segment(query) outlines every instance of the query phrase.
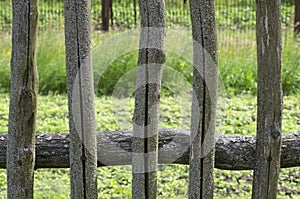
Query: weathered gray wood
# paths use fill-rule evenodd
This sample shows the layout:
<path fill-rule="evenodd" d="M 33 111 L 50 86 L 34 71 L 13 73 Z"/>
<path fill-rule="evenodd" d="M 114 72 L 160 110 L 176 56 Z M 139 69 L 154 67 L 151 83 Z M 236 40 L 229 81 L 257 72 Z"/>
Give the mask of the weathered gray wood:
<path fill-rule="evenodd" d="M 38 17 L 38 0 L 13 0 L 12 47 L 11 70 L 11 83 L 10 100 L 9 119 L 8 134 L 7 157 L 7 181 L 8 186 L 7 193 L 7 198 L 12 199 L 28 199 L 33 198 L 33 172 L 35 160 L 35 149 L 34 144 L 36 120 L 37 100 L 38 78 L 36 60 L 36 44 Z"/>
<path fill-rule="evenodd" d="M 97 165 L 97 152 L 95 126 L 94 99 L 93 77 L 92 73 L 91 54 L 91 42 L 90 19 L 90 8 L 91 4 L 90 0 L 65 0 L 64 6 L 65 14 L 65 31 L 66 53 L 67 77 L 69 116 L 70 138 L 71 141 L 70 148 L 71 188 L 71 198 L 80 198 L 97 199 L 97 175 L 96 171 Z"/>
<path fill-rule="evenodd" d="M 217 135 L 216 138 L 215 163 L 215 167 L 219 169 L 234 170 L 248 170 L 253 169 L 255 161 L 255 147 L 256 140 L 254 136 Z M 99 132 L 97 135 L 97 143 L 98 153 L 101 154 L 98 158 L 98 166 L 131 165 L 132 137 L 132 131 L 112 131 L 110 132 Z M 69 145 L 70 143 L 69 134 L 38 134 L 36 137 L 36 161 L 35 168 L 67 168 L 70 166 L 69 161 Z M 189 146 L 190 138 L 189 131 L 170 129 L 160 129 L 159 134 L 159 141 L 158 164 L 189 164 Z M 300 166 L 300 132 L 283 135 L 282 139 L 281 168 L 293 167 Z M 0 168 L 6 168 L 6 155 L 7 135 L 3 134 L 0 137 Z"/>
<path fill-rule="evenodd" d="M 189 175 L 189 198 L 204 198 L 206 199 L 213 198 L 213 189 L 214 179 L 213 175 L 214 163 L 214 146 L 215 124 L 216 106 L 217 84 L 218 77 L 217 66 L 217 53 L 216 32 L 215 23 L 214 0 L 191 0 L 190 3 L 191 18 L 192 24 L 194 60 L 193 91 L 192 111 L 191 130 L 190 172 Z"/>
<path fill-rule="evenodd" d="M 257 46 L 258 70 L 258 99 L 257 120 L 257 140 L 256 145 L 257 149 L 256 157 L 257 159 L 255 165 L 252 198 L 256 199 L 267 198 L 271 199 L 276 198 L 277 190 L 277 184 L 280 167 L 281 132 L 282 114 L 282 97 L 281 74 L 281 31 L 280 8 L 280 0 L 258 0 L 256 6 L 257 19 L 256 24 Z"/>
<path fill-rule="evenodd" d="M 163 0 L 140 0 L 139 2 L 141 19 L 141 26 L 140 45 L 137 72 L 137 77 L 135 97 L 135 107 L 133 119 L 133 138 L 132 171 L 133 175 L 132 192 L 133 199 L 151 199 L 156 198 L 157 184 L 157 179 L 156 172 L 158 157 L 158 130 L 159 108 L 162 70 L 162 65 L 165 61 L 164 45 L 165 35 L 165 6 Z"/>

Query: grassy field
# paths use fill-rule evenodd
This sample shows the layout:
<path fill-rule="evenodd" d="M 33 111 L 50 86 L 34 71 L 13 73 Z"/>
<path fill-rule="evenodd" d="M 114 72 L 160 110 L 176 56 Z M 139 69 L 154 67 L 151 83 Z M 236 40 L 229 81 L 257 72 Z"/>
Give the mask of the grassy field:
<path fill-rule="evenodd" d="M 220 106 L 217 112 L 218 118 L 218 131 L 225 134 L 246 135 L 255 135 L 256 116 L 256 99 L 251 95 L 236 95 L 238 96 L 224 97 L 219 99 Z M 67 97 L 64 95 L 50 95 L 46 96 L 39 96 L 38 103 L 37 132 L 68 132 L 67 103 Z M 98 180 L 99 198 L 130 198 L 131 193 L 130 189 L 131 185 L 131 166 L 120 166 L 118 167 L 107 167 L 98 169 Z M 215 198 L 251 198 L 252 171 L 228 171 L 215 169 Z M 52 198 L 58 199 L 68 198 L 69 194 L 69 169 L 40 169 L 35 172 L 35 198 L 39 199 Z M 97 131 L 114 130 L 130 128 L 131 124 L 123 122 L 130 120 L 133 109 L 133 100 L 128 99 L 128 103 L 123 112 L 118 112 L 114 111 L 115 98 L 103 96 L 95 99 L 96 109 Z M 159 181 L 158 198 L 187 198 L 188 176 L 188 167 L 180 165 L 159 165 Z M 160 127 L 170 128 L 189 129 L 190 116 L 190 99 L 182 103 L 174 97 L 166 96 L 162 97 Z M 284 99 L 283 122 L 283 133 L 296 132 L 300 132 L 300 95 L 296 96 L 286 96 Z M 279 198 L 288 198 L 299 199 L 300 168 L 281 169 L 279 185 Z M 7 133 L 7 128 L 9 97 L 8 94 L 0 94 L 0 133 Z M 5 170 L 0 170 L 0 198 L 5 198 L 6 190 L 6 179 Z"/>

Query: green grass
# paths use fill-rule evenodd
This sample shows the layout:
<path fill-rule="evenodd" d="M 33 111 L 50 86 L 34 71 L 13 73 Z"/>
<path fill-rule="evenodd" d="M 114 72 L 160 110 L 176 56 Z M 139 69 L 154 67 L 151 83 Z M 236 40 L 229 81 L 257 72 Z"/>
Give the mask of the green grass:
<path fill-rule="evenodd" d="M 129 30 L 125 31 L 117 31 L 106 34 L 93 32 L 93 62 L 95 85 L 95 90 L 98 95 L 111 95 L 114 91 L 116 85 L 119 80 L 133 74 L 137 62 L 139 34 L 139 30 Z M 245 93 L 256 94 L 257 88 L 257 70 L 255 32 L 253 31 L 244 32 L 240 31 L 228 31 L 218 30 L 219 42 L 219 66 L 220 84 L 226 94 L 240 94 Z M 37 60 L 39 75 L 39 93 L 45 95 L 52 93 L 57 93 L 62 94 L 66 93 L 66 80 L 64 36 L 63 30 L 53 30 L 49 29 L 39 35 L 38 41 Z M 176 87 L 176 82 L 172 73 L 176 72 L 176 77 L 185 81 L 187 88 L 192 82 L 192 46 L 190 34 L 190 30 L 178 26 L 177 29 L 170 29 L 166 41 L 167 58 L 164 68 L 166 68 L 163 78 L 164 86 L 166 90 L 171 87 Z M 284 95 L 290 95 L 300 92 L 300 73 L 294 72 L 300 70 L 300 55 L 296 49 L 299 49 L 299 43 L 293 38 L 291 32 L 283 33 L 282 72 L 282 82 Z M 10 33 L 1 33 L 0 54 L 2 57 L 0 61 L 0 91 L 4 92 L 8 92 L 10 87 L 10 73 L 11 37 Z M 135 83 L 134 76 L 124 83 L 130 87 L 133 87 Z M 177 42 L 178 36 L 182 42 Z"/>
<path fill-rule="evenodd" d="M 255 25 L 255 2 L 250 0 L 235 1 L 215 0 L 216 20 L 218 27 L 227 29 L 242 30 L 254 29 Z M 53 28 L 61 27 L 64 21 L 63 10 L 63 1 L 51 0 L 53 1 L 39 1 L 39 15 L 40 21 L 39 25 L 40 29 L 45 29 L 50 26 Z M 113 29 L 130 29 L 138 26 L 139 22 L 139 15 L 137 14 L 137 25 L 134 22 L 134 6 L 133 1 L 127 0 L 113 1 L 113 21 L 114 25 Z M 179 25 L 187 26 L 191 27 L 189 12 L 189 6 L 188 2 L 184 5 L 182 0 L 170 0 L 166 2 L 166 23 L 167 27 L 172 27 Z M 7 0 L 0 1 L 0 31 L 5 30 L 9 30 L 11 26 L 12 16 L 12 9 L 11 2 Z M 287 26 L 293 26 L 293 22 L 294 2 L 290 1 L 282 1 L 281 14 L 282 12 L 282 22 Z M 92 25 L 97 30 L 101 29 L 101 1 L 91 0 L 91 13 Z M 139 7 L 137 4 L 137 13 L 139 12 Z"/>
<path fill-rule="evenodd" d="M 246 135 L 255 135 L 256 115 L 256 97 L 249 95 L 238 95 L 234 96 L 220 97 L 219 102 L 219 108 L 217 112 L 218 118 L 218 130 L 225 134 Z M 37 132 L 68 132 L 67 103 L 66 95 L 49 95 L 47 96 L 39 96 L 38 101 Z M 126 99 L 124 103 L 119 103 L 124 107 L 120 112 L 116 106 L 116 98 L 103 96 L 95 100 L 97 126 L 97 131 L 115 130 L 127 128 L 131 128 L 130 119 L 132 114 L 134 101 L 130 98 Z M 130 198 L 131 194 L 131 166 L 119 166 L 117 167 L 108 167 L 98 168 L 98 189 L 100 198 Z M 215 169 L 215 198 L 251 198 L 252 171 L 228 171 Z M 69 197 L 69 169 L 40 169 L 35 172 L 35 198 L 39 199 L 50 198 L 64 199 Z M 181 165 L 160 165 L 158 175 L 159 180 L 158 187 L 158 198 L 187 198 L 188 176 L 188 167 Z M 182 99 L 163 95 L 161 99 L 161 111 L 160 126 L 167 128 L 178 128 L 185 129 L 189 128 L 190 114 L 190 100 L 186 98 Z M 283 133 L 296 132 L 300 132 L 300 95 L 292 96 L 284 96 L 283 123 Z M 296 168 L 282 169 L 280 175 L 278 198 L 289 198 L 300 199 L 299 185 L 300 167 Z M 7 129 L 9 98 L 8 94 L 0 94 L 0 133 L 6 133 Z M 6 179 L 5 170 L 0 170 L 0 198 L 5 198 L 6 190 Z"/>
<path fill-rule="evenodd" d="M 0 46 L 1 46 L 0 52 L 1 56 L 0 63 L 0 77 L 1 75 L 0 84 L 0 91 L 5 92 L 7 92 L 10 87 L 10 65 L 11 49 L 12 51 L 11 44 L 11 35 L 10 37 L 9 33 L 1 33 L 0 35 L 1 39 L 2 37 Z"/>

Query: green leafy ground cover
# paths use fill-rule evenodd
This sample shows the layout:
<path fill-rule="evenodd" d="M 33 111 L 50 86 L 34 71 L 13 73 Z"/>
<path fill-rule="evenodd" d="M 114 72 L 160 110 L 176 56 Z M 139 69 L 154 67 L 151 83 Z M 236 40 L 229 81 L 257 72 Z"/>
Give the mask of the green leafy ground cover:
<path fill-rule="evenodd" d="M 218 120 L 219 132 L 227 134 L 244 135 L 255 135 L 256 107 L 256 98 L 251 95 L 238 95 L 236 96 L 223 96 L 219 98 Z M 66 95 L 49 95 L 47 96 L 39 96 L 38 101 L 37 132 L 68 132 L 67 99 Z M 122 112 L 115 108 L 115 98 L 103 96 L 95 99 L 96 109 L 97 131 L 114 130 L 129 128 L 131 124 L 129 122 L 133 109 L 134 99 L 127 99 L 126 103 L 121 103 L 124 107 Z M 130 198 L 131 194 L 131 166 L 119 166 L 117 167 L 107 167 L 98 169 L 98 180 L 99 198 Z M 228 171 L 215 169 L 215 198 L 251 198 L 252 171 Z M 60 199 L 69 197 L 69 169 L 40 169 L 35 172 L 35 198 L 41 199 L 48 198 Z M 188 176 L 188 167 L 181 165 L 160 165 L 158 175 L 159 179 L 158 190 L 158 198 L 187 198 Z M 167 96 L 162 96 L 160 126 L 167 128 L 176 128 L 189 129 L 190 101 L 191 100 Z M 300 95 L 284 97 L 283 122 L 283 133 L 296 132 L 300 132 Z M 300 182 L 300 168 L 281 169 L 279 185 L 279 198 L 287 198 L 300 199 L 300 194 L 299 188 Z M 7 133 L 7 128 L 9 98 L 9 94 L 0 94 L 0 133 Z M 5 170 L 0 170 L 0 198 L 6 198 L 6 177 Z"/>

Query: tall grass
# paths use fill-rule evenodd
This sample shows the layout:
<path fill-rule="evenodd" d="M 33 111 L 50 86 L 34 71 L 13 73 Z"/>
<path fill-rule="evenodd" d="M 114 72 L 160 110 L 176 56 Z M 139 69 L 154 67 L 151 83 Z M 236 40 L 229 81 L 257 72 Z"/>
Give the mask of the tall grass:
<path fill-rule="evenodd" d="M 219 29 L 218 34 L 219 38 L 218 43 L 220 86 L 224 88 L 226 94 L 238 94 L 247 93 L 255 95 L 257 90 L 257 67 L 255 31 L 232 31 L 228 34 L 228 30 Z M 126 43 L 126 37 L 124 41 L 116 44 L 105 51 L 105 58 L 111 60 L 108 68 L 102 74 L 97 88 L 98 90 L 98 94 L 110 94 L 113 92 L 114 86 L 121 77 L 136 66 L 137 60 L 137 51 L 130 51 L 117 57 L 114 57 L 114 51 L 121 46 L 128 46 L 131 44 Z M 292 32 L 283 32 L 282 71 L 282 79 L 284 95 L 289 95 L 299 93 L 300 89 L 300 73 L 295 71 L 300 71 L 300 55 L 299 53 L 300 43 L 293 38 Z M 180 36 L 167 39 L 169 35 L 167 35 L 166 48 L 172 50 L 167 52 L 167 59 L 164 67 L 170 67 L 181 74 L 189 84 L 192 84 L 192 79 L 191 48 L 191 43 L 186 43 Z M 179 35 L 185 34 L 191 40 L 189 31 L 186 32 L 182 31 L 178 31 Z M 183 48 L 180 50 L 174 50 L 179 48 Z M 96 57 L 96 62 L 100 62 Z M 168 80 L 163 79 L 163 83 Z M 173 53 L 180 51 L 180 53 Z"/>
<path fill-rule="evenodd" d="M 124 74 L 136 67 L 138 51 L 138 35 L 139 31 L 137 31 L 102 33 L 93 33 L 93 61 L 95 76 L 95 90 L 98 95 L 111 95 L 116 84 Z M 240 31 L 231 32 L 229 37 L 227 33 L 222 30 L 218 31 L 219 39 L 219 62 L 220 84 L 222 84 L 227 94 L 235 94 L 246 93 L 255 94 L 257 87 L 256 83 L 257 77 L 256 49 L 255 32 L 251 31 L 244 32 Z M 49 29 L 39 34 L 37 48 L 37 60 L 39 75 L 39 92 L 44 95 L 51 93 L 66 93 L 66 79 L 65 58 L 64 35 L 63 30 L 57 30 Z M 282 67 L 283 89 L 285 95 L 298 93 L 300 89 L 300 56 L 299 52 L 300 44 L 292 36 L 292 32 L 283 37 Z M 165 66 L 173 69 L 183 76 L 188 83 L 192 85 L 191 45 L 188 41 L 190 33 L 180 30 L 177 35 L 184 35 L 185 40 L 176 38 L 176 34 L 172 37 L 168 37 L 168 41 L 166 45 L 168 49 L 176 49 L 167 52 L 167 60 Z M 1 57 L 0 62 L 0 92 L 9 92 L 10 84 L 10 75 L 11 35 L 8 33 L 1 33 L 0 52 Z"/>
<path fill-rule="evenodd" d="M 255 94 L 257 90 L 257 67 L 256 48 L 255 31 L 250 31 L 246 33 L 240 32 L 236 34 L 231 34 L 233 37 L 223 37 L 224 39 L 219 40 L 219 58 L 220 76 L 226 90 L 234 94 L 247 93 Z M 282 83 L 284 95 L 289 95 L 299 93 L 300 89 L 300 54 L 298 53 L 300 49 L 300 43 L 293 37 L 293 33 L 287 30 L 283 32 L 282 51 Z"/>
<path fill-rule="evenodd" d="M 43 32 L 40 36 L 38 40 L 37 51 L 37 62 L 39 74 L 39 92 L 42 94 L 48 94 L 49 92 L 60 93 L 66 93 L 66 77 L 65 56 L 65 52 L 64 31 L 54 31 L 49 29 L 48 31 Z"/>
<path fill-rule="evenodd" d="M 1 55 L 0 64 L 0 91 L 3 92 L 8 92 L 10 87 L 10 67 L 11 49 L 12 51 L 11 44 L 11 37 L 9 33 L 5 32 L 3 32 L 0 36 L 2 38 L 0 44 L 0 57 Z"/>

